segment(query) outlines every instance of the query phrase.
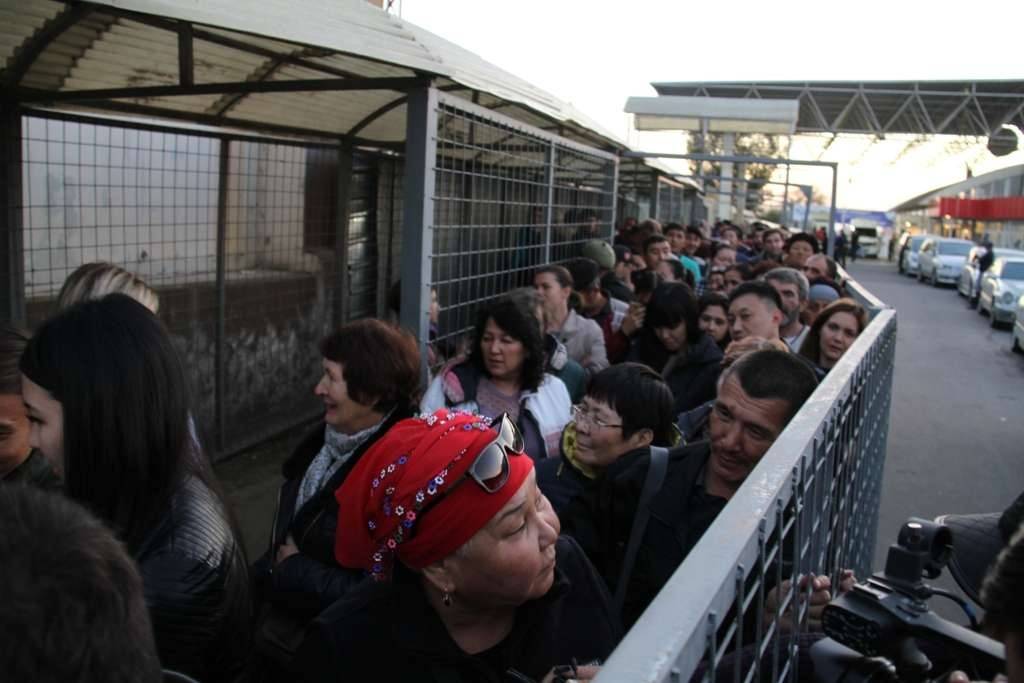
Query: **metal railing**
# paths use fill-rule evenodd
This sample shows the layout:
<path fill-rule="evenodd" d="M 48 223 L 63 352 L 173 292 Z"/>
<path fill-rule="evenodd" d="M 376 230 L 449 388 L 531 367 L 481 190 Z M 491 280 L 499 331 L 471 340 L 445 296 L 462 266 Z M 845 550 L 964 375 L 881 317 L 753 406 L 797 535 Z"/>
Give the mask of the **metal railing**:
<path fill-rule="evenodd" d="M 614 231 L 618 161 L 615 155 L 533 127 L 457 97 L 426 88 L 410 94 L 407 135 L 405 252 L 403 256 L 402 322 L 426 344 L 432 324 L 428 317 L 430 296 L 436 295 L 440 310 L 433 340 L 435 369 L 447 356 L 462 350 L 480 306 L 513 288 L 531 285 L 533 271 L 544 264 L 576 258 L 585 242 L 595 238 L 610 240 Z"/>
<path fill-rule="evenodd" d="M 813 574 L 829 576 L 836 586 L 842 569 L 852 569 L 861 579 L 872 572 L 881 485 L 886 451 L 896 337 L 896 314 L 852 279 L 847 284 L 854 297 L 872 309 L 873 319 L 797 414 L 602 668 L 598 681 L 656 682 L 697 680 L 749 683 L 770 675 L 771 680 L 796 680 L 805 652 L 802 637 L 809 627 L 808 597 L 811 587 L 789 579 Z"/>

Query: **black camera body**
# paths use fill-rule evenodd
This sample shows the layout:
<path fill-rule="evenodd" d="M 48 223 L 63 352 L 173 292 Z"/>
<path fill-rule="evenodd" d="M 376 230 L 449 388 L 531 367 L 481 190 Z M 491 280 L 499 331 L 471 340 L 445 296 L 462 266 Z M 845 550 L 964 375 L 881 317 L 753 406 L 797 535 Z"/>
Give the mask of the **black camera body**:
<path fill-rule="evenodd" d="M 926 642 L 933 652 L 938 652 L 987 680 L 1005 669 L 1005 651 L 1002 645 L 973 631 L 943 619 L 929 609 L 927 601 L 935 592 L 923 579 L 937 577 L 950 557 L 953 535 L 949 528 L 926 520 L 912 518 L 902 527 L 896 544 L 889 548 L 885 569 L 830 603 L 823 611 L 822 622 L 826 636 L 865 658 L 890 664 L 872 669 L 886 672 L 886 678 L 904 681 L 925 681 L 935 675 L 931 660 L 918 646 L 918 640 Z M 826 658 L 835 659 L 841 652 L 824 641 L 818 653 L 831 652 Z"/>

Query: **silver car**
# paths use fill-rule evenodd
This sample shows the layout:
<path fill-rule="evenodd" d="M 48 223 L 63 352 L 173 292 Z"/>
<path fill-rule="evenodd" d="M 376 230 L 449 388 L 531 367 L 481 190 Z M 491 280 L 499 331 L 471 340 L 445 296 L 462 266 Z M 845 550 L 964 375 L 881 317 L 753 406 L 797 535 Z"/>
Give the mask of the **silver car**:
<path fill-rule="evenodd" d="M 957 285 L 957 293 L 970 299 L 975 298 L 978 281 L 978 269 L 977 260 L 983 248 L 975 245 L 971 250 L 962 268 Z M 993 248 L 994 258 L 1005 257 L 1020 258 L 1024 259 L 1024 251 L 1004 248 Z"/>
<path fill-rule="evenodd" d="M 978 311 L 981 315 L 990 314 L 991 326 L 995 327 L 1002 323 L 1013 323 L 1016 316 L 1016 303 L 1024 293 L 1024 259 L 1012 259 L 1003 257 L 996 259 L 990 269 L 982 277 Z"/>
<path fill-rule="evenodd" d="M 955 283 L 958 279 L 963 266 L 973 245 L 971 241 L 963 239 L 933 237 L 926 240 L 919 249 L 917 276 L 918 281 L 928 280 L 935 288 L 941 283 Z"/>
<path fill-rule="evenodd" d="M 1014 352 L 1020 353 L 1024 353 L 1024 296 L 1021 296 L 1017 303 L 1016 319 L 1013 327 L 1012 334 L 1011 347 Z"/>
<path fill-rule="evenodd" d="M 918 261 L 919 251 L 924 242 L 928 239 L 934 237 L 933 235 L 914 235 L 909 239 L 903 252 L 902 261 L 900 265 L 904 274 L 911 276 L 916 276 L 918 269 Z"/>

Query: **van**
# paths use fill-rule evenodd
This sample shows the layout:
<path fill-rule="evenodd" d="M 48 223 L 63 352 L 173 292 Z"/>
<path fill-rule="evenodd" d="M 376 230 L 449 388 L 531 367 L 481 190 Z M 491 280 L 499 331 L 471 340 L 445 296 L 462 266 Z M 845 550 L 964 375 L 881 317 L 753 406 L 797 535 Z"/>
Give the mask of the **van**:
<path fill-rule="evenodd" d="M 873 225 L 872 227 L 854 227 L 857 236 L 859 249 L 858 256 L 865 257 L 878 257 L 880 248 L 882 229 Z"/>

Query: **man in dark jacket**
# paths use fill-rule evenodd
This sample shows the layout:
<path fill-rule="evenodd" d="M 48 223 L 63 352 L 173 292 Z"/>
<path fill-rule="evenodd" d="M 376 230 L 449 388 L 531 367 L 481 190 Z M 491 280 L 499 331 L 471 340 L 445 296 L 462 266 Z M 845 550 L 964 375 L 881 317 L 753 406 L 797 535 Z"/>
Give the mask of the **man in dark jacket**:
<path fill-rule="evenodd" d="M 622 617 L 627 628 L 632 625 L 685 558 L 818 384 L 812 371 L 791 354 L 773 349 L 747 354 L 723 372 L 710 423 L 710 440 L 671 450 L 664 482 L 650 504 L 650 515 L 627 587 Z M 576 538 L 614 594 L 619 584 L 623 558 L 650 463 L 650 454 L 635 450 L 610 464 L 598 484 L 577 497 L 560 517 L 563 532 Z"/>

